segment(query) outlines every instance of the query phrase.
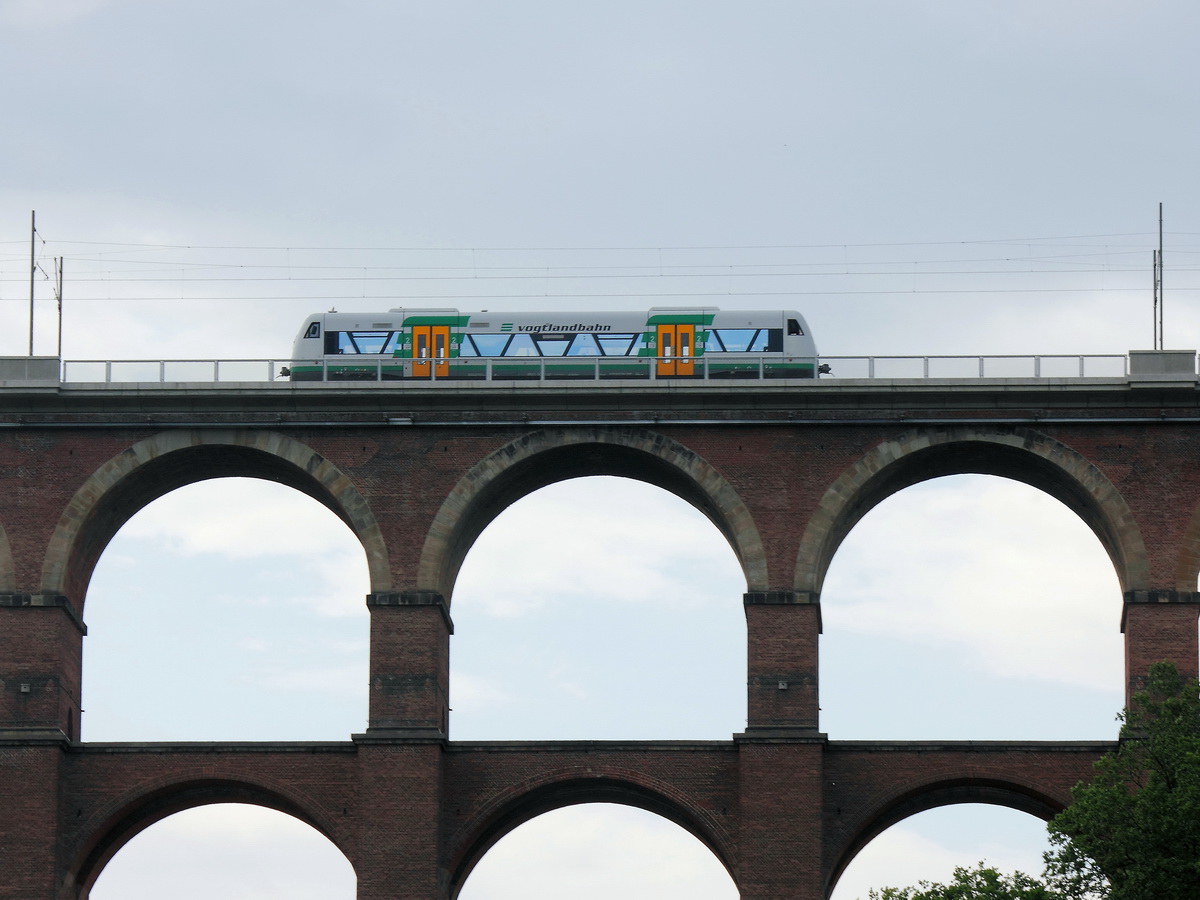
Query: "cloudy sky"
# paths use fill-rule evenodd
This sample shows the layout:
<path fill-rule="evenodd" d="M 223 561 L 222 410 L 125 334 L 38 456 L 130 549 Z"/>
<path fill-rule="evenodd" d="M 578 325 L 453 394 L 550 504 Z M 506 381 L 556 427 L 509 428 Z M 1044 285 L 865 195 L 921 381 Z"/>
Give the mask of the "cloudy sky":
<path fill-rule="evenodd" d="M 30 212 L 36 210 L 34 352 L 57 350 L 54 258 L 65 259 L 62 346 L 66 360 L 283 359 L 308 312 L 409 306 L 581 310 L 689 304 L 802 310 L 836 372 L 851 373 L 863 355 L 1118 354 L 1151 346 L 1151 263 L 1160 201 L 1165 209 L 1165 332 L 1168 347 L 1200 346 L 1200 193 L 1194 41 L 1200 10 L 1183 0 L 785 3 L 641 2 L 277 3 L 0 0 L 0 72 L 8 92 L 0 155 L 0 354 L 23 355 L 29 347 Z M 1064 509 L 1041 494 L 991 478 L 953 478 L 915 487 L 883 503 L 854 530 L 836 558 L 823 595 L 822 727 L 833 738 L 1111 738 L 1120 694 L 1119 591 L 1098 541 Z M 541 492 L 507 511 L 473 549 L 454 598 L 452 733 L 455 738 L 725 738 L 744 727 L 744 631 L 737 566 L 712 526 L 671 497 L 637 484 L 574 482 Z M 88 596 L 84 737 L 89 740 L 342 739 L 365 726 L 366 583 L 361 551 L 326 511 L 272 486 L 212 483 L 168 496 L 129 522 L 104 555 Z M 535 876 L 544 895 L 732 898 L 735 890 L 708 853 L 661 819 L 603 806 L 562 811 L 537 820 L 499 844 L 467 883 L 466 900 L 522 897 Z M 92 894 L 99 900 L 164 896 L 155 878 L 230 897 L 352 897 L 353 873 L 319 836 L 267 813 L 216 807 L 164 821 L 117 855 Z M 868 847 L 845 875 L 836 900 L 865 896 L 868 886 L 941 877 L 980 858 L 1037 870 L 1041 823 L 1008 811 L 953 808 L 905 821 Z M 611 581 L 582 583 L 569 568 L 535 584 L 509 579 L 519 553 L 572 557 L 564 533 L 610 561 Z M 580 634 L 615 641 L 633 613 L 660 639 L 598 656 Z M 687 541 L 660 547 L 637 530 L 646 517 L 673 518 Z M 692 703 L 638 689 L 669 675 L 697 686 Z M 284 543 L 271 524 L 301 520 L 311 544 Z M 254 516 L 228 517 L 228 491 L 257 498 Z M 237 617 L 200 617 L 193 599 L 237 611 Z M 143 716 L 166 693 L 178 713 Z M 929 689 L 915 698 L 895 686 L 915 678 Z M 636 695 L 638 717 L 620 714 Z"/>

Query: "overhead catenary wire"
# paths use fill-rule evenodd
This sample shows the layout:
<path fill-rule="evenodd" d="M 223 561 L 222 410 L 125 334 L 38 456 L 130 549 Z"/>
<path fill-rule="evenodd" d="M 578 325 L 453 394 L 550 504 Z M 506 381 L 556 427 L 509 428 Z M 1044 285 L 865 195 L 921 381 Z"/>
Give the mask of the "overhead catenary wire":
<path fill-rule="evenodd" d="M 187 278 L 189 284 L 254 283 L 269 283 L 388 282 L 431 282 L 448 283 L 462 281 L 598 281 L 631 280 L 666 277 L 692 280 L 727 279 L 728 273 L 697 273 L 679 272 L 664 276 L 652 276 L 646 273 L 606 274 L 516 275 L 415 275 L 411 276 L 351 274 L 295 277 L 291 276 L 201 276 L 189 271 Z M 1025 271 L 985 270 L 921 270 L 917 272 L 898 270 L 851 272 L 850 277 L 871 278 L 919 275 L 924 276 L 978 276 L 1094 274 L 1095 269 L 1046 269 Z M 75 276 L 75 284 L 92 284 L 119 281 L 134 284 L 177 284 L 179 277 L 155 276 L 126 277 Z M 825 278 L 847 274 L 839 272 L 773 272 L 739 272 L 733 274 L 739 279 L 786 278 Z M 1135 273 L 1144 271 L 1140 266 L 1104 270 L 1115 273 Z M 38 268 L 48 280 L 50 276 L 39 264 Z M 1200 271 L 1200 267 L 1183 269 L 1183 271 Z"/>
<path fill-rule="evenodd" d="M 56 243 L 115 247 L 201 250 L 333 251 L 338 252 L 354 251 L 449 252 L 515 252 L 674 251 L 825 249 L 912 246 L 956 246 L 990 244 L 1022 245 L 1049 241 L 1082 240 L 1147 236 L 1148 232 L 1125 232 L 1075 235 L 926 241 L 839 242 L 800 244 L 629 245 L 607 245 L 549 246 L 527 245 L 495 246 L 471 245 L 373 245 L 367 246 L 345 245 L 267 245 L 151 243 L 61 239 Z"/>
<path fill-rule="evenodd" d="M 741 263 L 733 262 L 653 264 L 626 263 L 614 264 L 472 264 L 467 265 L 441 264 L 395 264 L 373 263 L 369 268 L 386 271 L 441 272 L 454 271 L 473 272 L 523 272 L 533 274 L 542 271 L 576 273 L 638 270 L 644 273 L 687 270 L 741 270 L 827 267 L 841 269 L 847 264 L 844 260 L 821 260 L 809 261 L 793 259 L 767 262 Z M 1109 249 L 1102 252 L 1011 256 L 937 257 L 918 259 L 909 257 L 857 260 L 854 264 L 860 266 L 874 266 L 949 265 L 1052 262 L 1072 262 L 1078 264 L 1083 260 L 1122 257 L 1134 258 L 1144 252 L 1142 247 L 1119 250 Z M 180 259 L 127 259 L 121 260 L 125 266 L 202 269 L 274 269 L 332 271 L 362 271 L 363 263 L 344 264 L 316 263 L 307 265 L 295 263 L 229 261 L 191 261 Z M 110 272 L 137 272 L 141 268 L 109 269 Z M 1192 253 L 1200 255 L 1200 248 Z"/>
<path fill-rule="evenodd" d="M 613 247 L 400 247 L 221 245 L 53 240 L 54 249 L 73 248 L 72 303 L 126 302 L 271 304 L 369 301 L 388 306 L 442 305 L 535 300 L 626 302 L 641 304 L 688 302 L 718 304 L 727 298 L 804 298 L 1085 295 L 1143 296 L 1144 232 L 1123 233 L 950 241 Z M 4 300 L 3 284 L 17 280 L 0 251 L 0 300 Z M 1200 260 L 1200 248 L 1180 247 L 1175 256 Z M 1173 289 L 1189 296 L 1199 290 L 1185 279 Z M 942 250 L 930 254 L 896 252 L 898 248 Z M 1182 275 L 1200 270 L 1200 263 L 1175 268 Z M 324 253 L 348 257 L 370 254 L 373 258 L 323 258 Z"/>
<path fill-rule="evenodd" d="M 1145 233 L 989 240 L 771 245 L 621 246 L 562 247 L 400 246 L 358 246 L 349 244 L 341 246 L 201 245 L 87 241 L 61 239 L 54 242 L 59 246 L 102 247 L 101 258 L 133 252 L 178 251 L 196 252 L 231 251 L 242 253 L 397 253 L 430 254 L 458 253 L 470 255 L 470 268 L 478 267 L 477 253 L 646 253 L 651 254 L 725 251 L 729 252 L 851 250 L 904 247 L 952 247 L 1003 246 L 1026 247 L 1053 241 L 1059 250 L 1075 247 L 1100 250 L 1105 254 L 1117 252 L 1131 253 L 1144 246 L 1141 241 L 1131 244 L 1129 250 L 1116 250 L 1111 243 L 1071 245 L 1060 243 L 1067 240 L 1098 240 L 1103 238 L 1128 237 L 1147 238 Z M 899 259 L 892 257 L 891 262 L 927 262 L 931 260 L 909 257 Z M 1007 256 L 978 257 L 987 260 L 1012 258 Z M 178 265 L 180 261 L 168 260 L 159 264 Z M 160 261 L 144 260 L 145 264 L 156 264 Z M 0 247 L 12 242 L 0 241 Z"/>
<path fill-rule="evenodd" d="M 623 293 L 574 293 L 549 295 L 558 300 L 595 299 L 618 299 L 648 301 L 665 298 L 789 297 L 886 296 L 906 297 L 919 296 L 1072 294 L 1077 295 L 1111 294 L 1118 295 L 1144 294 L 1144 288 L 1130 287 L 1118 288 L 1049 288 L 947 289 L 802 290 L 701 292 L 696 291 Z M 295 302 L 300 301 L 323 302 L 363 299 L 391 303 L 423 303 L 436 304 L 454 300 L 548 299 L 545 292 L 530 293 L 482 293 L 396 296 L 392 295 L 311 294 L 278 296 L 248 295 L 141 295 L 120 297 L 123 302 L 187 303 L 196 302 Z M 110 302 L 115 298 L 110 295 L 73 296 L 73 302 Z M 1176 293 L 1199 293 L 1200 288 L 1174 288 Z"/>

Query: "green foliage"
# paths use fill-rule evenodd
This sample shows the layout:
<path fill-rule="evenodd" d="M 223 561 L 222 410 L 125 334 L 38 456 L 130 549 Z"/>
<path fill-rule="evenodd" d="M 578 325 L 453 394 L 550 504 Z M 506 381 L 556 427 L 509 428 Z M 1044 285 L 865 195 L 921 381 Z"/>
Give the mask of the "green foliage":
<path fill-rule="evenodd" d="M 1063 896 L 1036 879 L 1019 872 L 1005 875 L 981 863 L 974 869 L 956 868 L 951 883 L 944 884 L 921 881 L 918 887 L 898 888 L 885 888 L 880 892 L 870 891 L 868 900 L 1066 900 Z"/>
<path fill-rule="evenodd" d="M 1095 779 L 1074 789 L 1072 805 L 1049 823 L 1052 850 L 1046 857 L 1048 879 L 1083 896 L 1089 894 L 1114 900 L 1193 900 L 1200 897 L 1200 683 L 1183 679 L 1172 664 L 1161 663 L 1151 667 L 1145 689 L 1137 693 L 1123 718 L 1120 748 L 1097 762 Z"/>
<path fill-rule="evenodd" d="M 1046 855 L 1042 881 L 1017 872 L 1007 877 L 981 863 L 974 869 L 956 869 L 950 884 L 922 882 L 915 888 L 887 888 L 869 893 L 870 900 L 1200 900 L 1200 682 L 1184 679 L 1172 663 L 1152 665 L 1144 689 L 1134 695 L 1130 708 L 1123 714 L 1119 748 L 1097 762 L 1095 779 L 1074 788 L 1072 805 L 1049 822 L 1051 849 Z"/>

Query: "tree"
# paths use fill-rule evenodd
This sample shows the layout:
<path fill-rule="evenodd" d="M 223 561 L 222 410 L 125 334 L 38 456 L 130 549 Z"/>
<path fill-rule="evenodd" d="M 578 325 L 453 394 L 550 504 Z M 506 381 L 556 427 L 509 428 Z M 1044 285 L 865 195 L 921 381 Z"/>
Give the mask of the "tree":
<path fill-rule="evenodd" d="M 1052 884 L 1073 891 L 1075 896 L 1095 896 L 1115 900 L 1193 900 L 1200 897 L 1200 683 L 1184 679 L 1171 663 L 1159 663 L 1150 668 L 1145 689 L 1138 692 L 1124 715 L 1119 748 L 1096 762 L 1096 778 L 1073 789 L 1073 804 L 1053 819 L 1049 826 L 1052 851 L 1046 855 L 1046 875 Z"/>
<path fill-rule="evenodd" d="M 1007 876 L 981 862 L 974 869 L 956 868 L 951 883 L 943 884 L 923 881 L 916 887 L 899 888 L 889 887 L 879 892 L 871 889 L 868 900 L 1066 900 L 1063 896 L 1040 881 L 1019 871 Z"/>
<path fill-rule="evenodd" d="M 1079 784 L 1072 792 L 1073 804 L 1048 823 L 1052 850 L 1046 854 L 1042 881 L 1018 872 L 1008 877 L 981 863 L 974 869 L 957 868 L 950 884 L 921 882 L 917 888 L 887 888 L 869 893 L 870 900 L 1197 900 L 1200 896 L 1200 682 L 1183 678 L 1173 664 L 1165 662 L 1151 666 L 1144 689 L 1136 693 L 1129 708 L 1118 718 L 1122 721 L 1119 748 L 1098 760 L 1093 781 Z"/>

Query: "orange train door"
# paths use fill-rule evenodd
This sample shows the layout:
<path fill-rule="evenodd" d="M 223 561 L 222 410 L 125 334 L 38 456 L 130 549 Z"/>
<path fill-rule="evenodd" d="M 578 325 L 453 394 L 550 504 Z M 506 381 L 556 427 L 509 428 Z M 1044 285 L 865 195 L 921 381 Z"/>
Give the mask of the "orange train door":
<path fill-rule="evenodd" d="M 658 358 L 656 376 L 689 376 L 694 374 L 694 348 L 695 328 L 694 324 L 657 324 Z"/>
<path fill-rule="evenodd" d="M 434 375 L 441 378 L 449 374 L 449 366 L 447 361 L 449 354 L 450 330 L 449 326 L 439 325 L 413 325 L 412 330 L 412 339 L 413 357 L 412 373 L 414 377 L 430 377 L 432 368 Z"/>

